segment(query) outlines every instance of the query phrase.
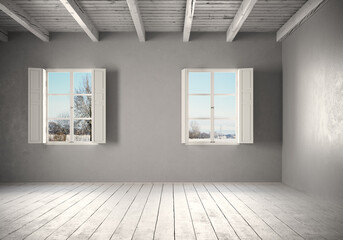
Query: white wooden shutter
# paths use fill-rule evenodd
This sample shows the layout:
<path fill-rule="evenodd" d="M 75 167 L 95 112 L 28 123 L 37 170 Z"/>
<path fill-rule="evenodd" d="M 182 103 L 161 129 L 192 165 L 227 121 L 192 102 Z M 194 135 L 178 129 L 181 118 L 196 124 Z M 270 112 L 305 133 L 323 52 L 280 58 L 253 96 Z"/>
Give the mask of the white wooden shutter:
<path fill-rule="evenodd" d="M 93 69 L 94 85 L 94 124 L 94 142 L 97 143 L 106 143 L 106 69 Z"/>
<path fill-rule="evenodd" d="M 181 73 L 182 77 L 181 75 L 181 143 L 186 143 L 186 105 L 186 71 L 187 73 L 186 69 L 183 69 Z"/>
<path fill-rule="evenodd" d="M 28 143 L 46 143 L 46 120 L 45 122 L 46 116 L 45 102 L 46 94 L 46 73 L 44 69 L 38 68 L 29 68 L 28 71 Z"/>
<path fill-rule="evenodd" d="M 238 69 L 239 85 L 239 139 L 239 143 L 253 143 L 253 71 L 252 67 L 247 69 Z"/>

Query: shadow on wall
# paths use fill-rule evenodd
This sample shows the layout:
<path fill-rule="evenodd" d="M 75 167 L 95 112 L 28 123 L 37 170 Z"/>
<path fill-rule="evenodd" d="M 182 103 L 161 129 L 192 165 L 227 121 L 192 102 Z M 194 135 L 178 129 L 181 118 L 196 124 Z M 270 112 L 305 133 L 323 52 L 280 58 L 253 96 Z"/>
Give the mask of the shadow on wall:
<path fill-rule="evenodd" d="M 119 108 L 120 104 L 119 99 L 119 88 L 118 73 L 119 72 L 110 70 L 106 72 L 106 124 L 107 122 L 106 129 L 106 142 L 109 143 L 118 143 L 119 141 L 119 134 L 118 136 L 119 128 Z"/>
<path fill-rule="evenodd" d="M 282 141 L 282 107 L 282 72 L 274 72 L 260 71 L 254 69 L 254 142 L 265 142 Z"/>

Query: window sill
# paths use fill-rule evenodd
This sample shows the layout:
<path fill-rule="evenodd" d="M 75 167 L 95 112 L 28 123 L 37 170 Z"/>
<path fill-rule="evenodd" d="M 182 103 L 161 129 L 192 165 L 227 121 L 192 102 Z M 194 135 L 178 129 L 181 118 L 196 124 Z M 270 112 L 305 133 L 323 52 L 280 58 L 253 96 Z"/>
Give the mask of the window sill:
<path fill-rule="evenodd" d="M 50 143 L 45 143 L 45 145 L 52 145 L 59 146 L 57 145 L 66 146 L 85 146 L 100 145 L 97 143 L 92 143 L 94 142 L 90 143 L 60 143 L 48 142 Z"/>
<path fill-rule="evenodd" d="M 204 145 L 209 146 L 214 146 L 219 145 L 217 146 L 224 145 L 228 146 L 233 145 L 241 145 L 237 142 L 216 142 L 212 143 L 208 142 L 188 142 L 183 144 L 188 145 L 196 145 L 200 146 Z"/>

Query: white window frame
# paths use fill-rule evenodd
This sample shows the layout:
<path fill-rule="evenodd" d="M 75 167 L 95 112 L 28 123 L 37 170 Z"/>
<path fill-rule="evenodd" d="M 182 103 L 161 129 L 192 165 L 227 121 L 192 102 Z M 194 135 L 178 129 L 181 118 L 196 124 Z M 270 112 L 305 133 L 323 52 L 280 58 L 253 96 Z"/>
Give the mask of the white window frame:
<path fill-rule="evenodd" d="M 94 112 L 95 97 L 94 84 L 94 69 L 88 68 L 83 68 L 79 69 L 73 68 L 62 68 L 60 69 L 46 69 L 46 110 L 46 120 L 45 118 L 46 124 L 46 144 L 51 145 L 97 145 L 99 144 L 94 142 Z M 48 96 L 65 96 L 70 95 L 70 114 L 69 118 L 48 118 L 48 112 L 49 107 L 48 104 Z M 49 87 L 48 83 L 49 81 L 48 74 L 51 72 L 69 72 L 70 76 L 70 94 L 49 94 L 48 91 Z M 71 138 L 69 142 L 49 141 L 49 125 L 48 127 L 49 120 L 70 120 L 70 138 Z M 74 120 L 92 120 L 92 141 L 88 142 L 74 141 Z M 92 114 L 91 118 L 74 118 L 74 96 L 91 96 L 91 102 Z M 91 78 L 92 94 L 74 94 L 74 82 L 73 80 L 75 72 L 79 73 L 80 72 L 86 72 L 91 73 Z"/>
<path fill-rule="evenodd" d="M 183 83 L 184 87 L 182 94 L 184 98 L 182 105 L 183 110 L 182 117 L 182 131 L 185 131 L 185 136 L 184 143 L 187 145 L 238 145 L 239 143 L 239 99 L 238 69 L 234 69 L 230 68 L 226 69 L 222 68 L 189 68 L 182 70 L 185 71 L 183 77 L 185 82 Z M 236 137 L 235 139 L 215 140 L 214 137 L 214 119 L 233 119 L 231 118 L 214 118 L 214 96 L 231 96 L 234 94 L 214 94 L 214 72 L 222 72 L 235 73 L 235 88 L 236 106 L 235 117 Z M 188 108 L 189 96 L 211 96 L 211 118 L 188 118 Z M 211 72 L 211 94 L 188 94 L 189 84 L 189 72 Z M 206 139 L 202 140 L 189 140 L 189 119 L 199 120 L 210 120 L 211 124 L 210 140 Z"/>

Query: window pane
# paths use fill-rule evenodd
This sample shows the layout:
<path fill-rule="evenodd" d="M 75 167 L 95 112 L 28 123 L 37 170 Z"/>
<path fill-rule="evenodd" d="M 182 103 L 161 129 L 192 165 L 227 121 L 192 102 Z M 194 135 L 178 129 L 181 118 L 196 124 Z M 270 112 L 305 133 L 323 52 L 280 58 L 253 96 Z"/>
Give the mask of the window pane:
<path fill-rule="evenodd" d="M 211 90 L 211 73 L 209 72 L 189 72 L 189 84 L 188 86 L 189 94 L 197 94 L 201 93 L 203 94 L 205 93 L 210 94 Z"/>
<path fill-rule="evenodd" d="M 190 120 L 189 123 L 189 139 L 210 139 L 210 131 L 211 127 L 210 120 Z"/>
<path fill-rule="evenodd" d="M 235 79 L 236 75 L 235 73 L 227 72 L 215 72 L 214 75 L 214 93 L 217 94 L 235 94 L 236 90 L 236 83 Z"/>
<path fill-rule="evenodd" d="M 189 96 L 188 113 L 188 117 L 191 118 L 210 118 L 211 104 L 210 96 Z"/>
<path fill-rule="evenodd" d="M 77 118 L 91 118 L 91 106 L 92 108 L 91 101 L 91 96 L 74 96 L 74 117 Z"/>
<path fill-rule="evenodd" d="M 49 121 L 48 126 L 48 135 L 49 141 L 57 141 L 61 142 L 70 141 L 70 124 L 69 120 L 52 120 L 54 121 Z"/>
<path fill-rule="evenodd" d="M 236 131 L 235 120 L 215 120 L 214 123 L 214 138 L 217 139 L 236 139 Z"/>
<path fill-rule="evenodd" d="M 236 97 L 234 96 L 214 96 L 214 114 L 215 118 L 235 118 L 236 106 Z"/>
<path fill-rule="evenodd" d="M 92 88 L 91 73 L 89 72 L 76 72 L 73 77 L 74 81 L 74 93 L 79 94 L 91 94 L 92 92 Z"/>
<path fill-rule="evenodd" d="M 70 97 L 68 96 L 48 96 L 48 117 L 51 118 L 69 118 L 70 114 Z"/>
<path fill-rule="evenodd" d="M 51 94 L 66 94 L 70 93 L 70 73 L 68 72 L 49 72 L 48 75 L 48 93 Z"/>
<path fill-rule="evenodd" d="M 92 141 L 92 134 L 91 136 L 92 130 L 92 124 L 91 120 L 77 120 L 75 121 L 74 122 L 74 140 L 77 141 L 88 142 Z"/>

